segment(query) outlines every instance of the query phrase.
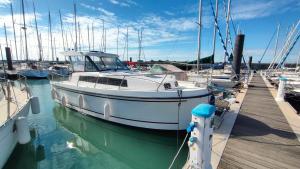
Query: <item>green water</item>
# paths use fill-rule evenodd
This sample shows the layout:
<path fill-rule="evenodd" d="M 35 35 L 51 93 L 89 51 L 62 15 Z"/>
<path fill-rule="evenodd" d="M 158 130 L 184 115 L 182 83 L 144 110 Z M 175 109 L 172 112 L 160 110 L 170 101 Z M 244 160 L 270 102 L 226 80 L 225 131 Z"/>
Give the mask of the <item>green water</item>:
<path fill-rule="evenodd" d="M 167 169 L 179 146 L 177 142 L 181 143 L 182 135 L 178 141 L 176 132 L 159 132 L 151 130 L 147 130 L 119 125 L 83 115 L 73 110 L 62 107 L 51 99 L 49 81 L 45 80 L 28 81 L 34 95 L 40 98 L 41 113 L 34 115 L 30 113 L 28 120 L 30 124 L 32 138 L 31 142 L 25 145 L 17 145 L 6 165 L 5 169 L 95 169 L 156 169 Z M 181 168 L 185 161 L 187 154 L 187 147 L 185 147 L 180 155 L 174 168 Z"/>

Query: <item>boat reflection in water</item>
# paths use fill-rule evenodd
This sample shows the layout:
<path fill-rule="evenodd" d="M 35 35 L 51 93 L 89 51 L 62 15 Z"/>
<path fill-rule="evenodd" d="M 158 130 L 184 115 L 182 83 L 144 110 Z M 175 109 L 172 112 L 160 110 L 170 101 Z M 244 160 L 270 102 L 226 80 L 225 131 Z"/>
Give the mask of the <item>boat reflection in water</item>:
<path fill-rule="evenodd" d="M 176 132 L 168 133 L 163 133 L 161 132 L 135 128 L 116 124 L 97 119 L 77 113 L 69 109 L 56 105 L 54 108 L 54 117 L 63 128 L 74 134 L 74 137 L 68 140 L 66 144 L 70 148 L 78 150 L 82 154 L 83 158 L 72 161 L 77 168 L 123 168 L 121 169 L 130 168 L 168 168 L 169 165 L 177 151 L 177 141 Z M 183 165 L 186 159 L 187 151 L 186 147 L 177 161 L 179 168 Z M 179 139 L 179 145 L 183 140 Z"/>

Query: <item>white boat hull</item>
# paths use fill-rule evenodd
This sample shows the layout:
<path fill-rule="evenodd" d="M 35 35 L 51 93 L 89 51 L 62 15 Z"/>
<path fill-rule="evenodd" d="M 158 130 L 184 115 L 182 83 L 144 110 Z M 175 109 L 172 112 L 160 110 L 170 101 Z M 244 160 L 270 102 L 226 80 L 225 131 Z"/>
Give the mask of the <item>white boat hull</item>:
<path fill-rule="evenodd" d="M 30 101 L 28 101 L 20 110 L 16 116 L 15 116 L 0 127 L 0 145 L 1 149 L 0 158 L 0 168 L 4 168 L 3 167 L 13 151 L 18 141 L 17 131 L 15 126 L 16 120 L 18 117 L 27 117 L 29 110 L 30 105 Z"/>
<path fill-rule="evenodd" d="M 122 96 L 122 91 L 114 91 L 114 93 L 118 95 L 107 94 L 108 91 L 99 89 L 92 91 L 86 88 L 78 88 L 69 86 L 67 87 L 56 84 L 52 84 L 52 89 L 53 87 L 52 95 L 57 102 L 65 106 L 76 110 L 84 114 L 87 114 L 102 119 L 113 122 L 131 126 L 151 129 L 170 130 L 185 130 L 191 119 L 191 109 L 201 103 L 206 103 L 209 101 L 210 95 L 207 90 L 203 90 L 201 94 L 195 95 L 191 97 L 186 97 L 187 93 L 184 91 L 181 99 L 178 97 L 177 92 L 173 92 L 173 97 L 168 97 L 160 92 L 153 92 L 161 95 L 158 97 L 138 97 Z M 139 96 L 146 96 L 141 94 L 136 94 Z M 186 92 L 192 92 L 191 90 Z"/>

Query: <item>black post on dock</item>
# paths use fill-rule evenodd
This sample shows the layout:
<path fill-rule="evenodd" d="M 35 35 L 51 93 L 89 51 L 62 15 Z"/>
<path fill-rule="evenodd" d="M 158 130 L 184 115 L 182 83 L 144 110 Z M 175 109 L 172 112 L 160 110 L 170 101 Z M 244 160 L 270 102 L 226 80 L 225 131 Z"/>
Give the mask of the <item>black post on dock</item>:
<path fill-rule="evenodd" d="M 8 70 L 13 70 L 13 66 L 12 62 L 11 51 L 9 47 L 5 47 L 6 57 L 7 60 Z"/>
<path fill-rule="evenodd" d="M 236 36 L 234 50 L 233 61 L 232 66 L 233 72 L 232 72 L 235 77 L 236 77 L 235 80 L 239 80 L 240 74 L 241 61 L 243 53 L 244 40 L 245 36 L 244 34 L 239 34 Z"/>
<path fill-rule="evenodd" d="M 253 57 L 251 56 L 250 55 L 248 63 L 249 65 L 249 69 L 252 69 L 252 61 Z"/>

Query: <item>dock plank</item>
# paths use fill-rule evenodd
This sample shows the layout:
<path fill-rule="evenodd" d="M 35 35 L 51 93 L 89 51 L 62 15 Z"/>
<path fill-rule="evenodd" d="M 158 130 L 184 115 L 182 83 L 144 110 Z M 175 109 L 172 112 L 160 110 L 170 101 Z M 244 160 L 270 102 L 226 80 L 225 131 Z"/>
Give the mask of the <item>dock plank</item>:
<path fill-rule="evenodd" d="M 246 95 L 239 114 L 236 121 L 218 167 L 220 169 L 245 168 L 270 168 L 274 169 L 285 168 L 293 169 L 300 168 L 300 144 L 284 116 L 260 75 L 255 75 L 252 80 Z"/>

